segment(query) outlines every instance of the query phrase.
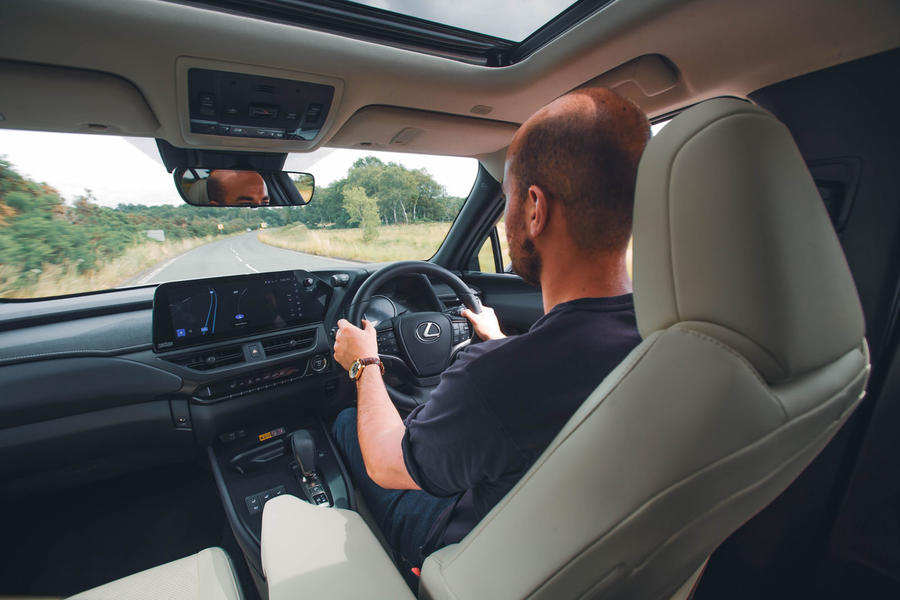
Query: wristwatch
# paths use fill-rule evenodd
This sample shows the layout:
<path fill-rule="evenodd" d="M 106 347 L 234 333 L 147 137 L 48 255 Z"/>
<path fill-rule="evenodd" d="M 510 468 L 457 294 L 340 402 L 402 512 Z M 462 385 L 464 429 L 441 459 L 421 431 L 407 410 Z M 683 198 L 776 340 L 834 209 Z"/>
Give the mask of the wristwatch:
<path fill-rule="evenodd" d="M 378 364 L 380 367 L 382 375 L 384 374 L 385 370 L 384 366 L 379 357 L 368 357 L 358 359 L 352 363 L 349 372 L 350 379 L 357 381 L 362 375 L 364 368 L 369 365 Z"/>

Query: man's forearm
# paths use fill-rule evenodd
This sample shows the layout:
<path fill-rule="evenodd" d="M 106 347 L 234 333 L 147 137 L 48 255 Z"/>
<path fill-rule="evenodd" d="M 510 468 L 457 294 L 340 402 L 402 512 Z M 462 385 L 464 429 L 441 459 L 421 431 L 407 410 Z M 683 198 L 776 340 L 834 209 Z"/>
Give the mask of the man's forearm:
<path fill-rule="evenodd" d="M 369 477 L 377 484 L 386 489 L 420 489 L 410 476 L 406 468 L 402 453 L 402 439 L 405 433 L 405 425 L 387 393 L 380 371 L 377 366 L 373 365 L 366 368 L 357 382 L 358 412 L 358 436 L 362 455 Z"/>

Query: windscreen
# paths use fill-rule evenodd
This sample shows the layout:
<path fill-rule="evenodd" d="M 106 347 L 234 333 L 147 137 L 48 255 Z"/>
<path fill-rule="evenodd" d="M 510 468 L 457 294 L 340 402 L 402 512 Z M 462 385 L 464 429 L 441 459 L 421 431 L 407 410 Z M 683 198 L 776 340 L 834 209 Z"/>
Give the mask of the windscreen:
<path fill-rule="evenodd" d="M 213 277 L 302 269 L 310 271 L 351 267 L 374 262 L 430 258 L 440 245 L 470 191 L 478 169 L 474 159 L 326 149 L 287 157 L 285 170 L 311 172 L 316 178 L 316 191 L 309 205 L 294 207 L 195 207 L 181 201 L 171 174 L 163 168 L 153 139 L 92 135 L 0 130 L 0 298 L 39 298 Z"/>

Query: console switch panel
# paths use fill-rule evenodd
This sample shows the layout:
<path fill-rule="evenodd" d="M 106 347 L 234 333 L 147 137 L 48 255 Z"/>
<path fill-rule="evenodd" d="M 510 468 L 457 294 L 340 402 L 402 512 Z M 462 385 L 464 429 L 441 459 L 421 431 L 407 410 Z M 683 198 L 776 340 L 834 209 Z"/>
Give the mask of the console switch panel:
<path fill-rule="evenodd" d="M 246 505 L 250 515 L 258 514 L 262 512 L 264 504 L 270 499 L 283 494 L 287 491 L 283 485 L 246 497 L 245 500 Z"/>

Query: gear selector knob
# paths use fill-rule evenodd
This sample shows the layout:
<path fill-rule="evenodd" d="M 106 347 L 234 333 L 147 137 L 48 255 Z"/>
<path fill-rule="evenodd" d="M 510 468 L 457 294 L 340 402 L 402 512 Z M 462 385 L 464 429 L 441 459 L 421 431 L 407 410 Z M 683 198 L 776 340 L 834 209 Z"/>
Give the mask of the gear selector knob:
<path fill-rule="evenodd" d="M 316 446 L 315 441 L 309 431 L 305 430 L 298 430 L 291 435 L 291 443 L 293 454 L 302 474 L 306 477 L 311 476 L 316 468 Z"/>

